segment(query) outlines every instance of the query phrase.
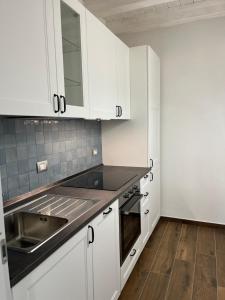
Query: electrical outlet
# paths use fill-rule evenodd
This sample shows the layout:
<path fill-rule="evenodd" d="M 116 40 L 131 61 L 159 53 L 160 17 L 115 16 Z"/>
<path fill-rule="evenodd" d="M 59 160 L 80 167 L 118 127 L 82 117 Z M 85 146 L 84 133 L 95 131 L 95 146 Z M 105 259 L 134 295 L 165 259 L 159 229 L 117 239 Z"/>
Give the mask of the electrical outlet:
<path fill-rule="evenodd" d="M 93 156 L 97 156 L 98 154 L 98 149 L 97 148 L 93 148 L 92 150 L 92 154 Z"/>
<path fill-rule="evenodd" d="M 38 173 L 47 171 L 48 169 L 48 161 L 46 160 L 44 161 L 37 162 L 37 171 Z"/>

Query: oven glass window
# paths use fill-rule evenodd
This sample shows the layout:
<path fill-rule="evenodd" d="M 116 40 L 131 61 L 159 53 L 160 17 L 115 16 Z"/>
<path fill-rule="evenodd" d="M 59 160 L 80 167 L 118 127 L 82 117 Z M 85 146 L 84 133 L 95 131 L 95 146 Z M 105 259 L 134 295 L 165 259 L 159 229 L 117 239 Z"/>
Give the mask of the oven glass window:
<path fill-rule="evenodd" d="M 120 231 L 121 253 L 121 266 L 124 261 L 134 245 L 136 241 L 140 235 L 141 231 L 141 224 L 140 203 L 140 197 L 133 197 L 132 199 L 128 201 L 125 205 L 120 208 Z"/>

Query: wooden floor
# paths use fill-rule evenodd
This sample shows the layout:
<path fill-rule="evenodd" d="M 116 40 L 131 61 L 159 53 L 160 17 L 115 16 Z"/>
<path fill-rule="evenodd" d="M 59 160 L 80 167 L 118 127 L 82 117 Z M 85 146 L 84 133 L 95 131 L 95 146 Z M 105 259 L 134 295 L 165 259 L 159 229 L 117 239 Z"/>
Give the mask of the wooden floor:
<path fill-rule="evenodd" d="M 162 300 L 166 299 L 171 300 L 225 300 L 225 229 L 195 225 L 186 223 L 161 220 L 150 238 L 137 263 L 128 281 L 123 290 L 119 300 Z"/>

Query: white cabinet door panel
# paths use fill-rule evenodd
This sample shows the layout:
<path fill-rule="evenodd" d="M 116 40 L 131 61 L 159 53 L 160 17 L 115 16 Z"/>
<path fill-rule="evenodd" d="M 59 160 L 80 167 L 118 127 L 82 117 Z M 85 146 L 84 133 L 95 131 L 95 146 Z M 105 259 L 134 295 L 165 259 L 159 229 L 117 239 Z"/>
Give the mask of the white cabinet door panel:
<path fill-rule="evenodd" d="M 64 107 L 63 98 L 61 98 L 61 107 L 60 114 L 64 117 L 69 117 L 84 118 L 88 117 L 89 110 L 88 103 L 88 93 L 87 64 L 86 28 L 86 17 L 85 8 L 78 0 L 54 0 L 54 14 L 55 36 L 55 42 L 57 66 L 58 92 L 59 96 L 64 96 L 66 103 L 66 109 L 64 112 Z"/>
<path fill-rule="evenodd" d="M 83 228 L 79 233 L 60 248 L 38 267 L 13 288 L 13 300 L 48 300 L 52 299 L 57 300 L 74 300 L 72 299 L 86 300 L 90 299 L 90 295 L 88 277 L 91 272 L 89 269 L 91 265 L 89 261 L 87 242 L 87 228 Z"/>
<path fill-rule="evenodd" d="M 110 119 L 115 117 L 115 105 L 117 94 L 116 84 L 115 47 L 115 38 L 113 34 L 94 16 L 90 12 L 86 11 L 87 33 L 88 66 L 89 95 L 90 109 L 90 118 Z"/>
<path fill-rule="evenodd" d="M 116 50 L 116 68 L 117 90 L 117 98 L 116 105 L 120 106 L 121 108 L 121 116 L 119 113 L 117 118 L 122 119 L 130 119 L 130 52 L 129 47 L 122 42 L 121 40 L 116 37 L 115 36 Z"/>
<path fill-rule="evenodd" d="M 0 58 L 0 91 L 0 114 L 5 115 L 22 115 L 51 116 L 55 115 L 53 107 L 53 94 L 57 92 L 56 79 L 56 70 L 54 48 L 54 31 L 52 2 L 48 0 L 31 1 L 27 0 L 14 1 L 10 0 L 2 0 L 0 4 L 0 16 L 1 20 L 0 33 L 1 37 Z"/>
<path fill-rule="evenodd" d="M 120 270 L 119 247 L 119 230 L 118 201 L 114 203 L 94 220 L 92 224 L 95 233 L 95 237 L 93 245 L 93 267 L 94 289 L 94 300 L 113 300 L 118 298 L 120 291 Z"/>

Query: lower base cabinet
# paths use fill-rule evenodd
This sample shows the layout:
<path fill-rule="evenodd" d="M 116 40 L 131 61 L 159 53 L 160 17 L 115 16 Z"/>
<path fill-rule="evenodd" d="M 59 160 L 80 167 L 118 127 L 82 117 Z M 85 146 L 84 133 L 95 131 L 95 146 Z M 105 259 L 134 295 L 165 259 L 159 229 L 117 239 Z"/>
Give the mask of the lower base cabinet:
<path fill-rule="evenodd" d="M 107 209 L 93 221 L 92 225 L 94 229 L 95 235 L 95 242 L 93 245 L 93 272 L 94 276 L 93 280 L 94 286 L 94 299 L 99 300 L 114 300 L 118 299 L 120 292 L 120 267 L 119 244 L 119 222 L 118 205 L 118 201 Z"/>
<path fill-rule="evenodd" d="M 88 241 L 87 232 L 88 234 L 87 228 L 84 228 L 74 237 L 66 243 L 54 253 L 38 267 L 28 275 L 13 288 L 13 299 L 18 300 L 74 300 L 72 299 L 87 300 L 91 298 L 91 287 L 88 283 L 91 272 L 91 264 L 88 260 L 90 257 L 90 250 L 87 246 L 87 239 Z"/>
<path fill-rule="evenodd" d="M 12 290 L 14 300 L 94 300 L 114 300 L 118 299 L 120 292 L 120 272 L 119 249 L 119 232 L 118 201 L 116 201 L 92 221 L 89 225 L 84 228 L 62 246 L 33 271 L 17 284 Z"/>

